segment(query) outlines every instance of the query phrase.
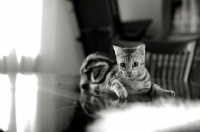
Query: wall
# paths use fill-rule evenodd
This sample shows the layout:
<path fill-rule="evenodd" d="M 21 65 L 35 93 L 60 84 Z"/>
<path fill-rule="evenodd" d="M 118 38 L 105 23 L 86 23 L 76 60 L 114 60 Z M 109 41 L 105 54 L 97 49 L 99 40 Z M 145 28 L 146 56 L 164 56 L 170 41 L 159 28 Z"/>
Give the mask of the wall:
<path fill-rule="evenodd" d="M 76 22 L 74 17 L 74 13 L 70 1 L 62 0 L 43 0 L 43 12 L 42 33 L 42 39 L 40 55 L 38 59 L 37 71 L 42 72 L 49 72 L 59 74 L 70 74 L 75 75 L 79 74 L 79 69 L 84 57 L 84 56 L 81 45 L 75 40 L 78 35 L 78 30 Z"/>
<path fill-rule="evenodd" d="M 54 61 L 55 63 L 55 59 L 56 37 L 56 31 L 55 33 L 56 25 L 56 1 L 54 0 L 43 0 L 43 6 L 42 23 L 42 30 L 41 45 L 40 54 L 38 58 L 38 65 L 37 70 L 41 72 L 55 72 L 55 66 Z"/>
<path fill-rule="evenodd" d="M 155 37 L 160 37 L 162 34 L 162 0 L 118 0 L 118 3 L 121 20 L 123 22 L 132 21 L 140 19 L 152 19 L 153 21 L 147 33 L 147 35 Z"/>
<path fill-rule="evenodd" d="M 57 45 L 56 52 L 56 73 L 61 74 L 65 73 L 66 74 L 77 74 L 79 73 L 79 69 L 83 60 L 84 55 L 81 47 L 81 44 L 76 41 L 76 38 L 79 36 L 77 24 L 75 18 L 75 16 L 72 4 L 70 1 L 58 0 L 57 1 L 57 5 L 56 24 L 56 47 Z"/>

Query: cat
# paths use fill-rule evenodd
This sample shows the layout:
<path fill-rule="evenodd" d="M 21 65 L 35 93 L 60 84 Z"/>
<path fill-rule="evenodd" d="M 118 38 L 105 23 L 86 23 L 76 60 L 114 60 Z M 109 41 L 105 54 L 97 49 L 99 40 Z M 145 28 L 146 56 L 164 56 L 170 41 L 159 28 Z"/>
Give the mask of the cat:
<path fill-rule="evenodd" d="M 114 49 L 115 53 L 116 59 L 117 64 L 106 55 L 102 53 L 97 52 L 90 55 L 84 60 L 80 69 L 80 73 L 81 77 L 80 86 L 81 91 L 85 90 L 86 89 L 93 89 L 93 91 L 111 91 L 115 93 L 118 97 L 119 98 L 127 98 L 128 94 L 150 94 L 165 96 L 175 96 L 175 92 L 173 90 L 169 90 L 163 89 L 159 86 L 156 84 L 151 82 L 151 80 L 150 75 L 148 71 L 145 67 L 145 44 L 138 45 L 140 46 L 129 48 L 124 48 L 112 45 Z M 95 94 L 97 93 L 92 93 Z"/>

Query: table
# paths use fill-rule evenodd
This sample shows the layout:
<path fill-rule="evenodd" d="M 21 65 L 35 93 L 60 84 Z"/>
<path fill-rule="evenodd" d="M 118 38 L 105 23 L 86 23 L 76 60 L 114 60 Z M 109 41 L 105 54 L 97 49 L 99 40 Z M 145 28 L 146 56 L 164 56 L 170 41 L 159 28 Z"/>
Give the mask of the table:
<path fill-rule="evenodd" d="M 156 98 L 143 95 L 130 95 L 127 99 L 123 100 L 119 100 L 115 95 L 111 94 L 105 94 L 103 93 L 98 96 L 89 95 L 87 91 L 80 94 L 79 85 L 79 76 L 60 75 L 50 74 L 42 74 L 38 73 L 22 74 L 18 73 L 16 74 L 0 74 L 0 131 L 5 130 L 3 131 L 16 132 L 54 132 L 77 131 L 85 131 L 86 126 L 96 120 L 95 113 L 103 109 L 116 108 L 126 107 L 128 104 L 138 102 L 150 102 Z M 175 82 L 167 82 L 159 80 L 157 82 L 161 84 L 164 88 L 174 89 L 176 93 L 176 98 L 181 98 L 187 100 L 200 100 L 200 82 L 191 82 L 187 83 Z"/>

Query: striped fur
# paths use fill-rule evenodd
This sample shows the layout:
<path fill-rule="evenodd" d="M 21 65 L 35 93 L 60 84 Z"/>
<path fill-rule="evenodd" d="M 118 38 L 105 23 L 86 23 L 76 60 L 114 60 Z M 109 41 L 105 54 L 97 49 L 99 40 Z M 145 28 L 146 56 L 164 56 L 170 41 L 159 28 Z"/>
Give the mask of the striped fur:
<path fill-rule="evenodd" d="M 80 69 L 80 73 L 81 77 L 80 86 L 81 90 L 85 89 L 89 87 L 94 84 L 95 86 L 95 83 L 98 87 L 99 85 L 104 83 L 107 75 L 115 64 L 113 60 L 109 59 L 109 57 L 105 54 L 98 52 L 90 55 L 84 60 Z"/>
<path fill-rule="evenodd" d="M 102 53 L 97 52 L 90 55 L 84 60 L 80 69 L 81 80 L 80 83 L 80 87 L 82 91 L 89 88 L 89 89 L 93 89 L 98 91 L 109 90 L 115 92 L 119 98 L 125 98 L 130 94 L 136 94 L 147 93 L 150 91 L 153 93 L 158 92 L 157 94 L 159 93 L 166 94 L 174 96 L 175 94 L 173 91 L 169 90 L 165 90 L 161 88 L 157 85 L 156 84 L 152 85 L 152 84 L 149 73 L 145 67 L 145 45 L 139 45 L 141 46 L 130 48 L 123 48 L 115 46 L 114 47 L 117 63 L 117 64 L 106 55 Z M 152 91 L 152 87 L 153 85 L 153 89 Z M 153 90 L 155 89 L 156 91 Z"/>

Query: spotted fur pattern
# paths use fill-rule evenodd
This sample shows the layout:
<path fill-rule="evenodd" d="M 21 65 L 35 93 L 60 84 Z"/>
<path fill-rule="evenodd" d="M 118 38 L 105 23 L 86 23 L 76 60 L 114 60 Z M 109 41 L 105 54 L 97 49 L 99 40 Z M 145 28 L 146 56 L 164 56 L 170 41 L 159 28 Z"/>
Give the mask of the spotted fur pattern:
<path fill-rule="evenodd" d="M 140 45 L 141 46 L 130 48 L 122 48 L 117 46 L 113 46 L 115 52 L 117 64 L 106 55 L 98 52 L 90 55 L 84 60 L 80 69 L 80 73 L 81 77 L 80 85 L 81 91 L 88 89 L 93 89 L 93 91 L 106 91 L 108 90 L 116 93 L 116 95 L 120 98 L 125 98 L 130 94 L 135 94 L 148 93 L 162 95 L 168 95 L 173 96 L 175 95 L 174 91 L 170 90 L 166 90 L 161 88 L 157 85 L 152 83 L 150 77 L 150 75 L 148 71 L 145 67 L 145 46 L 144 44 Z"/>

